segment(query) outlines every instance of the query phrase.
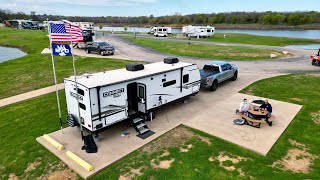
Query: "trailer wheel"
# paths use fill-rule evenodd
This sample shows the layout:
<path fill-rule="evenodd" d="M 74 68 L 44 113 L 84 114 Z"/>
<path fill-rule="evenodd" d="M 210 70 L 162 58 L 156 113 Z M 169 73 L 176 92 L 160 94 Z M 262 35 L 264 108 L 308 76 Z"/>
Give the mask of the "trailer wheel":
<path fill-rule="evenodd" d="M 85 52 L 88 54 L 91 52 L 87 49 L 85 49 Z"/>
<path fill-rule="evenodd" d="M 149 120 L 150 121 L 155 119 L 155 112 L 154 111 L 150 111 L 147 116 L 147 120 Z"/>
<path fill-rule="evenodd" d="M 215 79 L 210 87 L 210 91 L 212 91 L 213 92 L 214 90 L 215 92 L 218 86 L 218 81 L 216 80 Z"/>
<path fill-rule="evenodd" d="M 238 72 L 239 71 L 235 71 L 233 77 L 230 79 L 233 81 L 237 80 Z"/>
<path fill-rule="evenodd" d="M 311 64 L 314 65 L 316 64 L 316 61 L 314 60 L 312 60 Z"/>
<path fill-rule="evenodd" d="M 102 51 L 100 51 L 100 55 L 103 56 L 104 56 L 104 52 Z"/>
<path fill-rule="evenodd" d="M 73 114 L 68 114 L 67 118 L 67 122 L 70 127 L 73 127 L 78 125 L 78 121 L 77 123 L 76 118 Z"/>

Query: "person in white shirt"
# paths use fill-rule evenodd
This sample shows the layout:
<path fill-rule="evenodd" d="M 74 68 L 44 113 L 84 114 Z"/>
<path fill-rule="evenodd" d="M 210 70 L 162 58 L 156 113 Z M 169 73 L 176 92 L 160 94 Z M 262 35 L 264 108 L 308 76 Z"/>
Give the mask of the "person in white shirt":
<path fill-rule="evenodd" d="M 247 101 L 247 99 L 245 99 L 240 103 L 240 107 L 239 110 L 241 114 L 242 112 L 242 114 L 247 112 L 250 106 L 250 105 Z"/>

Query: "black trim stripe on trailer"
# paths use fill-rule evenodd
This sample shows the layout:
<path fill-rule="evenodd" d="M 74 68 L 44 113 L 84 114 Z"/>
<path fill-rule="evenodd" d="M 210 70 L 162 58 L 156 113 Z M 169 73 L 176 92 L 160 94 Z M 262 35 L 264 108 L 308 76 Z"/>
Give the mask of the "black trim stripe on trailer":
<path fill-rule="evenodd" d="M 119 81 L 117 82 L 104 85 L 98 86 L 93 87 L 89 88 L 86 86 L 78 82 L 77 83 L 87 88 L 88 89 L 90 89 L 100 87 L 100 88 L 116 84 L 127 82 L 143 78 L 145 78 L 161 74 L 171 72 L 179 69 L 182 68 L 193 66 L 196 64 L 192 64 L 190 65 L 181 67 L 176 69 L 165 71 L 163 71 L 158 73 L 150 74 L 145 76 L 129 79 L 121 81 Z M 65 79 L 63 80 L 68 81 L 74 82 L 73 80 Z"/>
<path fill-rule="evenodd" d="M 121 112 L 125 111 L 125 109 L 115 112 L 107 114 L 103 116 L 101 116 L 101 119 L 104 118 L 114 115 Z M 100 119 L 93 119 L 92 117 L 92 121 L 96 121 Z"/>
<path fill-rule="evenodd" d="M 183 66 L 180 71 L 180 92 L 182 92 L 183 76 Z"/>

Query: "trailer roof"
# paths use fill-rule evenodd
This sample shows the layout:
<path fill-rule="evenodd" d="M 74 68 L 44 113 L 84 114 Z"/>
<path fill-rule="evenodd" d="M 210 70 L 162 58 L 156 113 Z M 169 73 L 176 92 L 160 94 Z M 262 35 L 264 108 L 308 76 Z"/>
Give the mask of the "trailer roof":
<path fill-rule="evenodd" d="M 77 83 L 78 83 L 88 88 L 93 88 L 95 87 L 108 85 L 140 78 L 147 76 L 155 75 L 164 72 L 172 71 L 173 70 L 192 65 L 193 64 L 183 62 L 179 62 L 174 64 L 166 64 L 163 62 L 156 62 L 158 63 L 153 63 L 144 65 L 144 69 L 143 70 L 135 71 L 129 71 L 124 68 L 121 69 L 102 72 L 90 74 L 85 74 L 81 76 L 77 76 Z M 72 76 L 68 78 L 65 78 L 65 80 L 74 81 L 74 76 Z"/>

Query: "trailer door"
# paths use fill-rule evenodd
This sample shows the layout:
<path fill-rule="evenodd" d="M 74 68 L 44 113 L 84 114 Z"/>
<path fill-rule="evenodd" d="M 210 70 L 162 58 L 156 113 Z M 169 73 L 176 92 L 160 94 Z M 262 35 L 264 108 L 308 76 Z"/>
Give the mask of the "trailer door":
<path fill-rule="evenodd" d="M 140 84 L 140 82 L 137 86 L 137 90 L 138 102 L 138 111 L 141 112 L 146 113 L 146 85 L 144 84 Z"/>

